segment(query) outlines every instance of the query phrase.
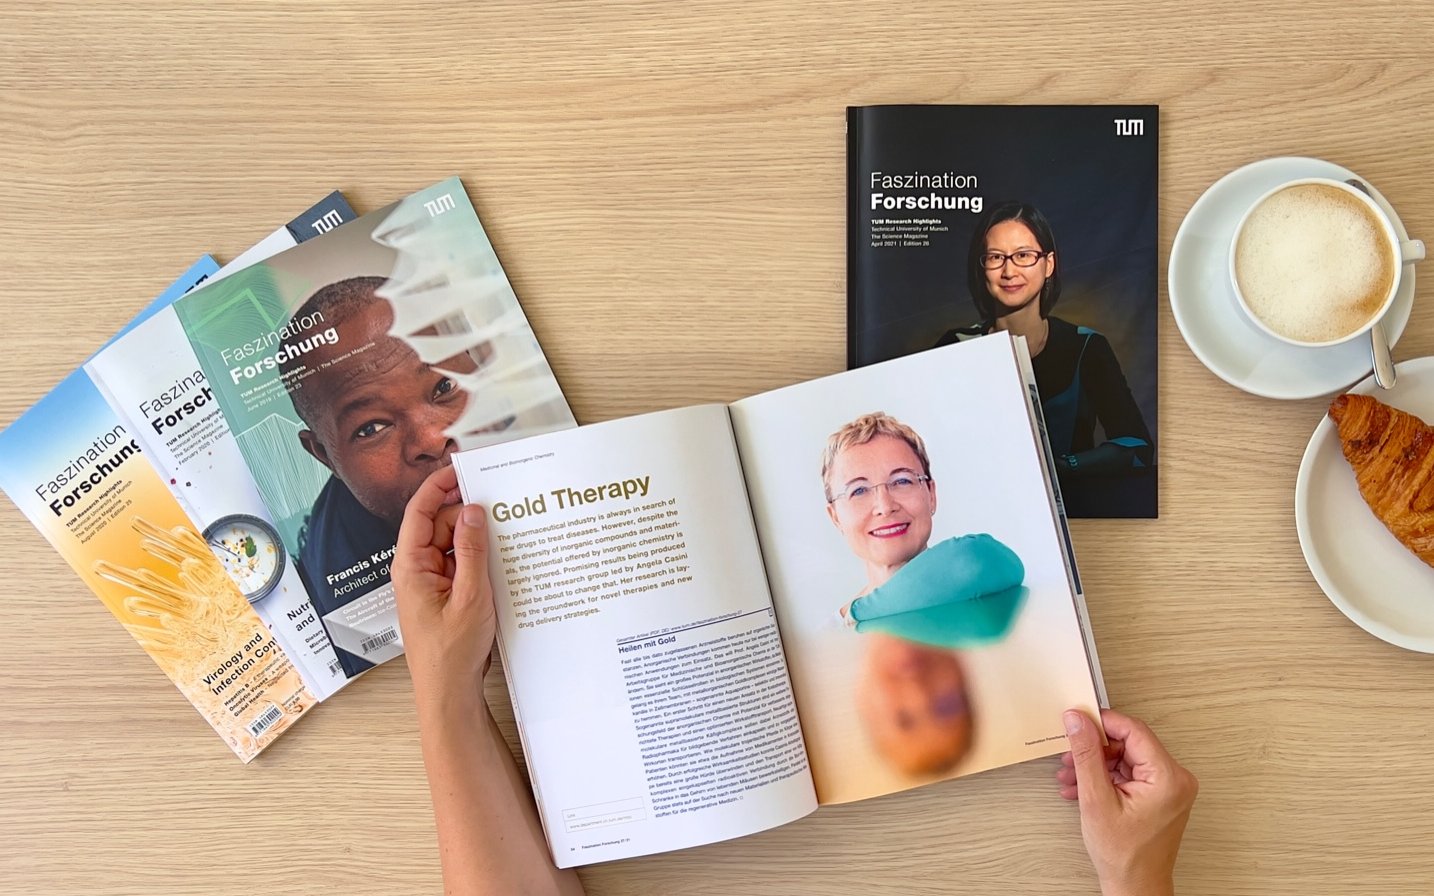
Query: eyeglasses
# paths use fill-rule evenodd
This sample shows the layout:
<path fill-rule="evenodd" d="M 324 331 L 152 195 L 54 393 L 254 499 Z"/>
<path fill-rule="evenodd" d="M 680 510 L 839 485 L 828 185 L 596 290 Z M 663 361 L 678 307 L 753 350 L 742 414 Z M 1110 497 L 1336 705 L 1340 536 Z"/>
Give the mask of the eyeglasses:
<path fill-rule="evenodd" d="M 902 503 L 914 497 L 922 488 L 923 484 L 931 481 L 931 477 L 923 475 L 909 475 L 903 474 L 891 477 L 887 482 L 872 484 L 861 483 L 850 486 L 843 492 L 832 497 L 828 503 L 834 503 L 845 500 L 853 509 L 863 510 L 868 508 L 874 503 L 879 489 L 885 487 L 890 499 Z"/>
<path fill-rule="evenodd" d="M 1051 253 L 1032 250 L 1020 250 L 1014 253 L 1008 254 L 991 251 L 984 253 L 980 259 L 982 266 L 988 270 L 996 270 L 1002 268 L 1008 260 L 1018 267 L 1031 267 L 1043 258 Z"/>

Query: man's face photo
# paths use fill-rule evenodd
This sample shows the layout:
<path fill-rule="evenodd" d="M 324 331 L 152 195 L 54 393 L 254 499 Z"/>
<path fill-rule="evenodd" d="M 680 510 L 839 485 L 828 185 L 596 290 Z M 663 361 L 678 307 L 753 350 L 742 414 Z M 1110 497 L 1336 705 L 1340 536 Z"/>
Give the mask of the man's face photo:
<path fill-rule="evenodd" d="M 452 378 L 423 362 L 406 343 L 387 334 L 393 318 L 388 301 L 375 297 L 337 323 L 338 344 L 317 348 L 305 361 L 315 371 L 303 380 L 303 416 L 309 428 L 299 433 L 305 449 L 341 479 L 365 508 L 397 529 L 408 501 L 429 474 L 447 463 L 457 445 L 447 432 L 463 412 L 467 397 Z M 477 366 L 465 353 L 435 365 L 459 373 L 473 372 Z"/>

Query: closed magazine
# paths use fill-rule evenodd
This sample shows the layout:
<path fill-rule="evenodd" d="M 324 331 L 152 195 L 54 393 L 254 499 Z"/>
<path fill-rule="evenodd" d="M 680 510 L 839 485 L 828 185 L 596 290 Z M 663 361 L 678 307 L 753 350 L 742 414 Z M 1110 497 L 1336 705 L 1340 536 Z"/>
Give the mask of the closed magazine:
<path fill-rule="evenodd" d="M 206 391 L 211 392 L 253 481 L 289 567 L 296 572 L 345 677 L 351 677 L 403 652 L 389 572 L 405 503 L 430 472 L 448 463 L 452 451 L 574 426 L 572 413 L 460 181 L 453 177 L 320 235 L 188 295 L 174 305 L 175 321 L 188 339 Z"/>
<path fill-rule="evenodd" d="M 1157 248 L 1159 108 L 1145 105 L 1039 106 L 897 105 L 848 109 L 848 366 L 856 367 L 999 331 L 1027 337 L 1062 494 L 1071 517 L 1154 517 L 1158 515 Z M 948 401 L 959 404 L 977 383 L 951 382 Z"/>

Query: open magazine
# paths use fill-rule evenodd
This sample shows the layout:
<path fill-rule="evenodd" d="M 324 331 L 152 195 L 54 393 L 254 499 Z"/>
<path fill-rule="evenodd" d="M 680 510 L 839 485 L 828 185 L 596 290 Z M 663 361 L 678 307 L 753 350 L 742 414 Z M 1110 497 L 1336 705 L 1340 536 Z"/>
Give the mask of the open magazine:
<path fill-rule="evenodd" d="M 566 867 L 710 843 L 781 825 L 827 804 L 858 800 L 1063 751 L 1062 709 L 1103 704 L 1103 689 L 1023 341 L 997 334 L 737 401 L 650 414 L 460 453 L 454 459 L 465 499 L 487 505 L 500 646 L 529 768 L 554 861 Z"/>
<path fill-rule="evenodd" d="M 297 573 L 345 676 L 350 677 L 403 652 L 389 570 L 403 508 L 420 483 L 456 450 L 574 426 L 576 422 L 459 180 L 453 177 L 192 293 L 175 304 L 172 330 L 182 331 L 192 349 L 194 387 L 214 397 L 267 512 L 228 521 L 236 541 L 277 544 L 280 565 Z M 300 605 L 295 625 L 311 618 Z M 318 656 L 318 639 L 304 644 Z"/>

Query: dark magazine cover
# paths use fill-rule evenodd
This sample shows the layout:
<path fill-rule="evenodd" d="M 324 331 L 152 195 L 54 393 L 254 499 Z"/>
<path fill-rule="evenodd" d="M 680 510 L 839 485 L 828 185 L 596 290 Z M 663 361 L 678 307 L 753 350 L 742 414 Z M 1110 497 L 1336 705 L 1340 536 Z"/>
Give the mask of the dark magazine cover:
<path fill-rule="evenodd" d="M 1027 337 L 1066 512 L 1072 517 L 1157 517 L 1158 511 L 1157 342 L 1157 238 L 1159 111 L 1157 106 L 965 106 L 911 105 L 848 108 L 848 365 L 857 367 L 1002 330 Z M 951 401 L 977 385 L 952 383 Z"/>

